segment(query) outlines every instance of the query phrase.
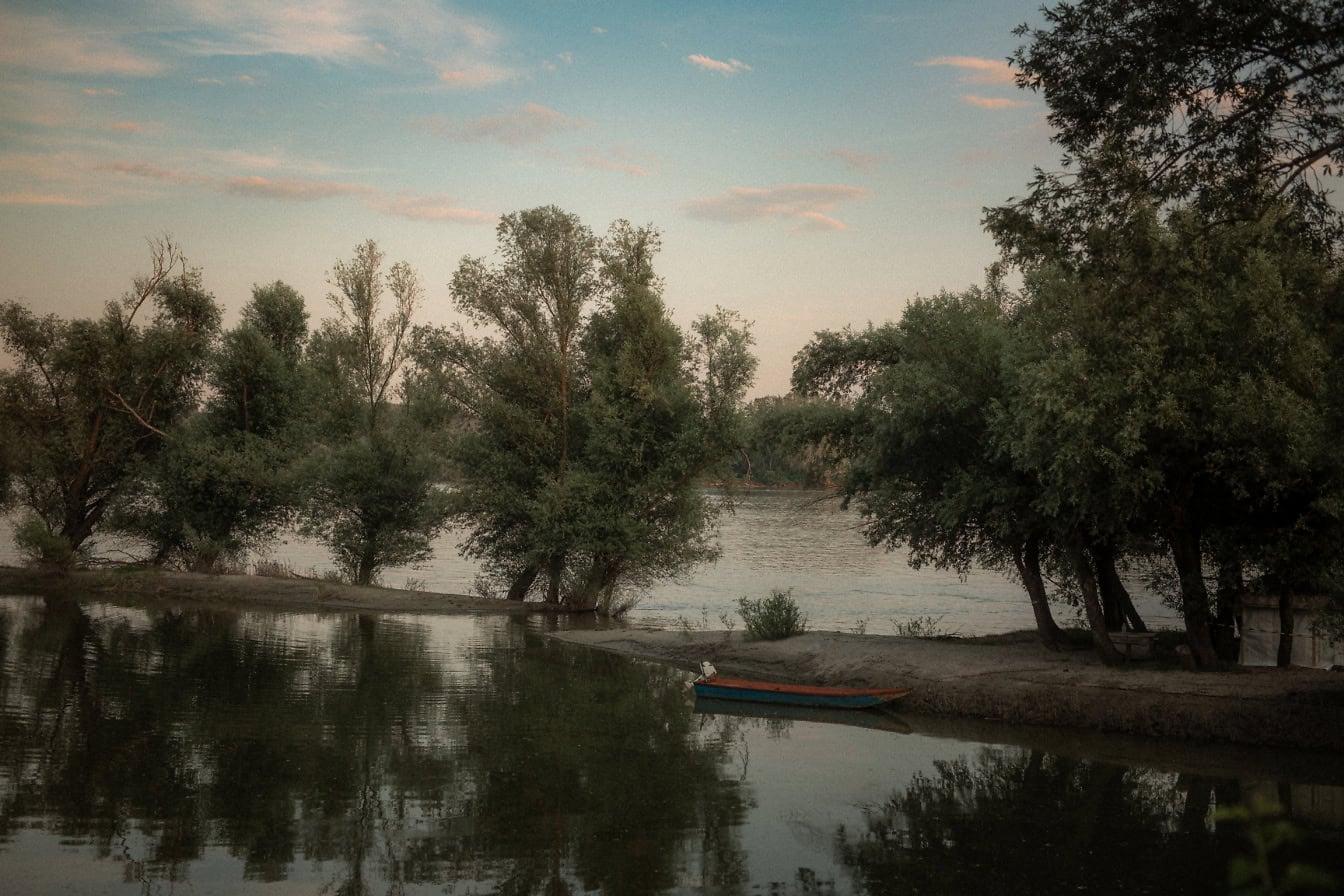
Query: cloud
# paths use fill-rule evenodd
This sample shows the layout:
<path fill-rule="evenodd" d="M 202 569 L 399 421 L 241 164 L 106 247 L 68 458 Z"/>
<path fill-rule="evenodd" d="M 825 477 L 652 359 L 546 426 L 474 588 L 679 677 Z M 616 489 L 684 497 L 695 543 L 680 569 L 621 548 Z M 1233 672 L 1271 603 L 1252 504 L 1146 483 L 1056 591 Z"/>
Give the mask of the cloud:
<path fill-rule="evenodd" d="M 207 180 L 199 176 L 175 171 L 151 165 L 145 162 L 116 161 L 95 165 L 94 170 L 112 172 L 135 177 L 181 183 L 200 184 Z"/>
<path fill-rule="evenodd" d="M 470 143 L 497 142 L 512 146 L 540 143 L 553 134 L 579 129 L 588 125 L 587 120 L 568 117 L 557 111 L 535 103 L 529 103 L 516 110 L 496 115 L 489 115 L 468 119 L 451 119 L 440 115 L 419 119 L 416 123 L 431 133 L 449 140 Z"/>
<path fill-rule="evenodd" d="M 123 43 L 130 30 L 111 27 L 90 28 L 55 14 L 40 15 L 0 10 L 0 33 L 5 36 L 0 42 L 0 66 L 26 69 L 58 74 L 109 75 L 125 77 L 143 77 L 161 74 L 167 69 L 159 59 L 139 54 Z"/>
<path fill-rule="evenodd" d="M 97 204 L 83 196 L 78 197 L 55 194 L 47 194 L 28 192 L 18 192 L 16 193 L 0 193 L 0 205 L 55 206 L 89 206 Z"/>
<path fill-rule="evenodd" d="M 860 187 L 837 184 L 788 184 L 770 188 L 733 187 L 720 195 L 690 200 L 684 207 L 692 217 L 729 223 L 769 220 L 793 221 L 805 230 L 846 230 L 847 226 L 829 213 L 842 203 L 869 198 L 870 192 Z"/>
<path fill-rule="evenodd" d="M 372 188 L 360 184 L 287 178 L 272 179 L 253 175 L 226 179 L 219 184 L 220 190 L 230 193 L 278 200 L 308 202 L 339 196 L 358 195 L 373 192 Z"/>
<path fill-rule="evenodd" d="M 108 130 L 133 133 L 138 133 L 143 130 L 143 126 L 137 122 L 131 121 L 112 122 L 106 126 Z"/>
<path fill-rule="evenodd" d="M 1006 61 L 966 56 L 942 56 L 918 64 L 922 66 L 947 66 L 970 72 L 959 80 L 963 83 L 1007 85 L 1015 84 L 1016 71 Z"/>
<path fill-rule="evenodd" d="M 693 54 L 685 57 L 686 61 L 703 69 L 725 75 L 730 75 L 753 70 L 750 66 L 736 59 L 730 59 L 726 61 L 721 61 L 699 54 Z"/>
<path fill-rule="evenodd" d="M 582 166 L 596 170 L 620 173 L 635 177 L 645 177 L 651 175 L 649 165 L 657 161 L 657 155 L 650 153 L 642 153 L 623 147 L 614 147 L 605 153 L 593 148 L 588 148 L 580 151 L 579 162 Z"/>
<path fill-rule="evenodd" d="M 458 206 L 447 197 L 439 196 L 422 196 L 403 193 L 394 195 L 379 195 L 368 200 L 366 204 L 375 210 L 395 216 L 422 221 L 449 221 L 461 223 L 493 223 L 499 219 L 496 214 Z"/>
<path fill-rule="evenodd" d="M 959 97 L 964 102 L 982 109 L 994 110 L 1026 107 L 1032 105 L 1029 101 L 1007 98 L 989 98 L 968 94 L 964 94 Z"/>
<path fill-rule="evenodd" d="M 517 73 L 511 69 L 484 63 L 479 63 L 470 67 L 440 68 L 438 78 L 440 84 L 451 87 L 464 88 L 474 88 L 502 83 L 517 78 Z"/>
<path fill-rule="evenodd" d="M 836 148 L 829 151 L 827 155 L 841 160 L 849 170 L 871 170 L 887 158 L 883 155 L 842 148 Z"/>
<path fill-rule="evenodd" d="M 595 26 L 591 29 L 591 33 L 595 35 L 604 35 L 607 33 L 607 29 L 599 26 Z"/>
<path fill-rule="evenodd" d="M 89 97 L 108 96 L 124 96 L 123 91 L 115 88 L 85 88 L 81 90 L 82 94 Z"/>

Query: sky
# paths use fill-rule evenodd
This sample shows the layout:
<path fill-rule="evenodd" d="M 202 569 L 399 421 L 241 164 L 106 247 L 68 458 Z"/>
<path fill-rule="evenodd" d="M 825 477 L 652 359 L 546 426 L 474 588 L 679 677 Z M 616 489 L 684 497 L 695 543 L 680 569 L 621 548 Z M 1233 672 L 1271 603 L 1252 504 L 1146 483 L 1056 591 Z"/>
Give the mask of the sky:
<path fill-rule="evenodd" d="M 282 279 L 303 294 L 313 323 L 330 316 L 328 272 L 367 238 L 417 271 L 426 293 L 416 319 L 435 326 L 457 321 L 447 283 L 463 257 L 492 257 L 500 215 L 542 205 L 559 205 L 601 235 L 618 218 L 660 229 L 664 246 L 657 263 L 673 318 L 682 326 L 717 307 L 734 309 L 752 323 L 760 365 L 754 395 L 786 393 L 794 354 L 818 331 L 896 320 L 910 299 L 980 283 L 997 250 L 981 227 L 982 210 L 1023 194 L 1035 168 L 1057 163 L 1041 97 L 1016 89 L 1007 58 L 1020 43 L 1013 27 L 1040 21 L 1039 0 L 958 0 L 661 2 L 550 0 L 498 3 L 427 0 L 315 0 L 291 6 L 272 0 L 44 0 L 0 0 L 0 298 L 66 317 L 94 317 L 150 266 L 149 241 L 167 235 L 180 245 L 233 325 L 253 286 Z"/>

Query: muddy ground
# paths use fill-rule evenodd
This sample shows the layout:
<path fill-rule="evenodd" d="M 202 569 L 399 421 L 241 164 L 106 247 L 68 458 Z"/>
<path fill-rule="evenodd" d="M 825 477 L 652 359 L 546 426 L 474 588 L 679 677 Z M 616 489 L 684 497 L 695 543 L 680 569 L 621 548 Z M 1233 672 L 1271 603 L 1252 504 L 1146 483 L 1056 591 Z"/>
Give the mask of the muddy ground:
<path fill-rule="evenodd" d="M 646 630 L 631 625 L 553 634 L 559 640 L 669 664 L 691 671 L 708 659 L 724 674 L 812 684 L 911 688 L 901 710 L 931 716 L 1053 726 L 1172 739 L 1330 750 L 1344 749 L 1344 673 L 1304 669 L 1230 669 L 1194 673 L 1162 658 L 1132 661 L 1120 667 L 1104 667 L 1089 648 L 1048 652 L 1029 634 L 983 638 L 919 639 L 816 631 L 782 641 L 746 641 L 739 632 Z M 85 571 L 64 577 L 44 576 L 20 569 L 0 568 L 0 594 L 36 594 L 136 605 L 190 605 L 237 609 L 262 608 L 303 612 L 450 613 L 546 613 L 542 605 L 427 592 L 350 586 L 314 579 L 198 575 L 157 571 Z"/>

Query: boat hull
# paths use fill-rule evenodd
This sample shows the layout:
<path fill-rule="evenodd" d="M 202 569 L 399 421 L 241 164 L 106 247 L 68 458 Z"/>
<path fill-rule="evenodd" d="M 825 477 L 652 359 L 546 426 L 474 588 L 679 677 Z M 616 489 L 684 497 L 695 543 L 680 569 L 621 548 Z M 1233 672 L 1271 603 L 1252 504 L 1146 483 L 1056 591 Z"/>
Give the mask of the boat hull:
<path fill-rule="evenodd" d="M 854 709 L 862 709 L 891 703 L 904 697 L 909 693 L 909 689 L 867 689 L 793 685 L 720 678 L 715 678 L 694 682 L 695 694 L 700 698 L 781 705 Z"/>

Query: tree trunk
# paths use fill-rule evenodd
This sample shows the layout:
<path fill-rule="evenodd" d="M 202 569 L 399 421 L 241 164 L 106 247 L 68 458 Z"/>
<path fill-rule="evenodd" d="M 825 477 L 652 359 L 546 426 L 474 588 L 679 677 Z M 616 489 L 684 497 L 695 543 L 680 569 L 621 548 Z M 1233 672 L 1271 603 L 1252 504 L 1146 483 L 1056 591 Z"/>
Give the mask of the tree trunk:
<path fill-rule="evenodd" d="M 506 597 L 510 601 L 523 601 L 539 573 L 541 569 L 535 563 L 526 567 L 513 579 Z"/>
<path fill-rule="evenodd" d="M 1278 596 L 1278 606 L 1280 625 L 1280 632 L 1276 663 L 1278 667 L 1287 667 L 1291 665 L 1294 633 L 1294 618 L 1291 595 L 1285 591 Z"/>
<path fill-rule="evenodd" d="M 564 559 L 562 555 L 553 555 L 549 558 L 548 567 L 548 577 L 546 603 L 559 604 L 561 583 L 564 571 Z"/>
<path fill-rule="evenodd" d="M 1128 625 L 1131 630 L 1137 632 L 1147 632 L 1146 627 L 1135 606 L 1117 571 L 1115 551 L 1108 545 L 1091 548 L 1092 557 L 1095 562 L 1100 592 L 1109 630 L 1118 631 Z"/>
<path fill-rule="evenodd" d="M 1039 637 L 1043 645 L 1051 650 L 1059 650 L 1061 646 L 1061 633 L 1053 618 L 1040 569 L 1040 552 L 1039 539 L 1031 538 L 1023 545 L 1018 545 L 1014 553 L 1014 560 L 1025 589 L 1029 595 Z"/>
<path fill-rule="evenodd" d="M 1217 662 L 1217 656 L 1213 646 L 1209 614 L 1209 599 L 1203 576 L 1201 543 L 1198 531 L 1190 520 L 1190 515 L 1185 508 L 1176 507 L 1168 527 L 1168 541 L 1180 581 L 1182 614 L 1185 622 L 1187 638 L 1193 660 L 1198 668 L 1213 668 Z"/>
<path fill-rule="evenodd" d="M 1238 658 L 1238 642 L 1236 636 L 1239 627 L 1240 605 L 1245 589 L 1243 570 L 1240 560 L 1234 557 L 1220 556 L 1217 561 L 1217 577 L 1214 644 L 1218 657 L 1223 661 L 1236 662 Z"/>
<path fill-rule="evenodd" d="M 1118 665 L 1124 660 L 1122 655 L 1111 640 L 1100 601 L 1096 579 L 1089 560 L 1084 540 L 1080 533 L 1074 533 L 1069 549 L 1069 556 L 1079 583 L 1094 643 L 1104 663 L 1108 665 Z"/>

